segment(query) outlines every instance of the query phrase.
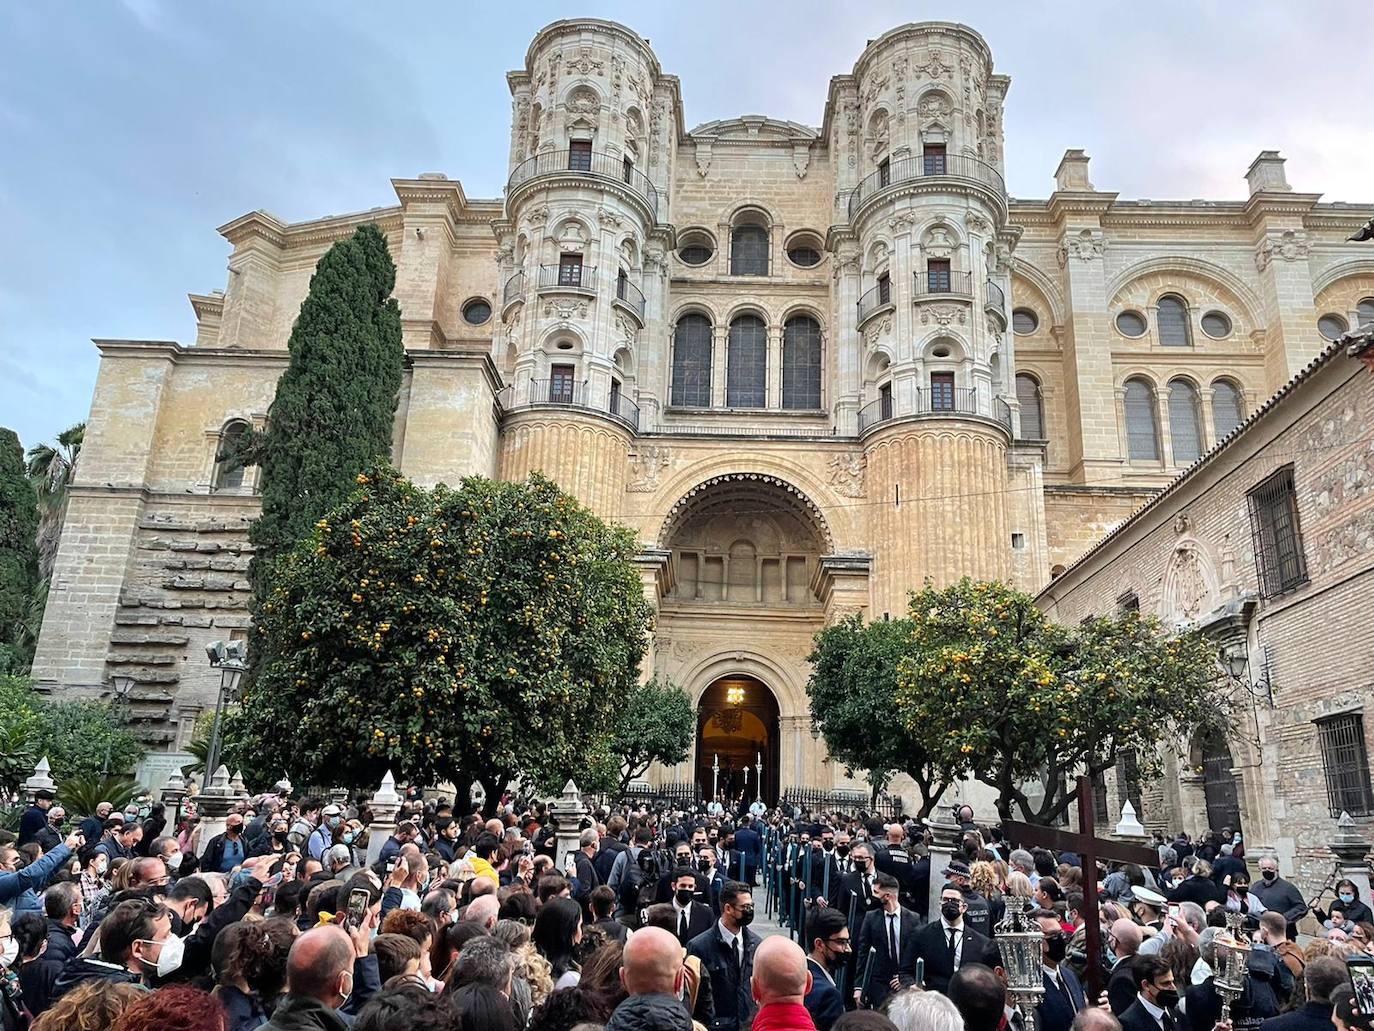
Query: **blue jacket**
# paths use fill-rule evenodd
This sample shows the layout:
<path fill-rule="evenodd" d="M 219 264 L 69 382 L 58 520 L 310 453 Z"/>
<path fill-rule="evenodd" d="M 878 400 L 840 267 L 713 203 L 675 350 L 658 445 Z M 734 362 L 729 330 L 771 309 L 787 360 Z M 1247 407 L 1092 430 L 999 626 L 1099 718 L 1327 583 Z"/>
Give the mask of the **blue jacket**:
<path fill-rule="evenodd" d="M 29 865 L 15 872 L 0 872 L 0 906 L 11 906 L 15 918 L 29 912 L 42 913 L 43 907 L 37 893 L 45 887 L 50 876 L 55 870 L 70 859 L 72 852 L 66 845 L 62 844 Z"/>
<path fill-rule="evenodd" d="M 812 989 L 805 995 L 804 1004 L 812 1019 L 817 1031 L 829 1031 L 831 1025 L 845 1013 L 844 1001 L 837 987 L 815 961 L 808 957 L 807 966 L 812 978 Z"/>

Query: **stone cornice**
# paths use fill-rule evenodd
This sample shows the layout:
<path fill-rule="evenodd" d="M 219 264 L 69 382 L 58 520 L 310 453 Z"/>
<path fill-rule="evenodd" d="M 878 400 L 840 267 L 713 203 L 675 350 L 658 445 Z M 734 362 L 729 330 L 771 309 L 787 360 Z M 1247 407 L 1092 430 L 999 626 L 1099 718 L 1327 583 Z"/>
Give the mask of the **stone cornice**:
<path fill-rule="evenodd" d="M 188 298 L 193 308 L 194 313 L 198 321 L 222 315 L 225 298 L 224 293 L 213 293 L 208 295 L 196 294 L 188 294 Z"/>
<path fill-rule="evenodd" d="M 1321 194 L 1308 194 L 1283 191 L 1262 191 L 1251 195 L 1244 205 L 1245 213 L 1254 221 L 1272 215 L 1304 216 L 1313 209 L 1320 199 Z"/>
<path fill-rule="evenodd" d="M 330 216 L 301 223 L 285 224 L 269 213 L 259 210 L 240 217 L 220 227 L 219 231 L 237 250 L 254 238 L 264 239 L 278 248 L 335 242 L 352 234 L 358 226 L 375 222 L 384 233 L 400 229 L 402 210 L 400 206 L 374 207 L 366 211 Z"/>
<path fill-rule="evenodd" d="M 489 354 L 481 351 L 463 349 L 438 351 L 408 350 L 406 354 L 407 365 L 412 368 L 434 368 L 451 367 L 455 365 L 478 365 L 494 397 L 502 388 L 501 378 L 497 369 Z"/>
<path fill-rule="evenodd" d="M 290 357 L 286 349 L 258 349 L 201 347 L 183 345 L 173 341 L 114 339 L 93 339 L 103 358 L 109 357 L 140 358 L 161 357 L 175 364 L 181 363 L 231 365 L 286 364 Z"/>
<path fill-rule="evenodd" d="M 455 223 L 473 220 L 467 217 L 468 203 L 460 181 L 425 177 L 412 179 L 392 178 L 391 183 L 404 212 L 413 205 L 442 204 L 449 219 Z"/>
<path fill-rule="evenodd" d="M 789 150 L 796 143 L 816 143 L 819 139 L 819 130 L 796 122 L 779 120 L 762 115 L 745 115 L 734 118 L 703 123 L 693 128 L 686 136 L 693 141 L 708 140 L 714 145 L 770 145 Z"/>
<path fill-rule="evenodd" d="M 891 44 L 915 38 L 932 41 L 942 35 L 951 36 L 968 44 L 978 51 L 990 74 L 993 66 L 993 55 L 985 39 L 974 29 L 961 23 L 938 21 L 928 21 L 902 25 L 889 30 L 868 44 L 855 62 L 852 75 L 860 79 L 866 72 L 869 64 L 881 57 Z"/>
<path fill-rule="evenodd" d="M 1090 215 L 1099 217 L 1111 209 L 1119 194 L 1113 192 L 1091 191 L 1057 191 L 1047 200 L 1047 211 L 1051 218 L 1057 221 L 1072 215 Z"/>
<path fill-rule="evenodd" d="M 1006 197 L 994 187 L 969 177 L 952 176 L 913 179 L 886 187 L 861 204 L 857 216 L 852 223 L 855 231 L 862 237 L 866 223 L 886 210 L 892 201 L 905 197 L 916 196 L 947 195 L 964 191 L 978 195 L 989 201 L 992 208 L 1000 214 L 1003 224 L 1007 219 Z"/>
<path fill-rule="evenodd" d="M 534 176 L 511 188 L 506 199 L 506 209 L 516 210 L 520 197 L 549 188 L 569 187 L 585 189 L 589 187 L 602 189 L 634 205 L 641 213 L 646 227 L 651 230 L 656 227 L 655 216 L 646 198 L 627 184 L 606 176 L 590 176 L 576 171 L 558 170 L 553 172 Z M 660 207 L 664 206 L 664 198 L 660 194 Z"/>
<path fill-rule="evenodd" d="M 646 39 L 640 36 L 629 27 L 614 21 L 592 18 L 573 18 L 559 20 L 546 25 L 538 31 L 527 48 L 525 59 L 525 74 L 529 74 L 537 57 L 538 51 L 565 36 L 576 36 L 585 31 L 610 34 L 635 47 L 648 59 L 651 72 L 656 80 L 662 75 L 662 69 L 657 56 Z"/>

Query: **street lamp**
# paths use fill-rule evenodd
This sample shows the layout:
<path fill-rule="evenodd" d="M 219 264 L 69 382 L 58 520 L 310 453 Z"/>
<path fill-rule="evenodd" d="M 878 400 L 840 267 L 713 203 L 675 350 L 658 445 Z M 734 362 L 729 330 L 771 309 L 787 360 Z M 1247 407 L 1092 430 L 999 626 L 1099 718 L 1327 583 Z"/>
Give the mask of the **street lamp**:
<path fill-rule="evenodd" d="M 124 707 L 127 697 L 135 683 L 135 678 L 126 674 L 113 674 L 110 679 L 112 691 L 115 699 L 114 712 L 116 725 L 122 724 L 124 719 Z M 107 745 L 102 770 L 102 777 L 108 777 L 113 739 L 113 727 L 112 732 L 107 738 Z"/>
<path fill-rule="evenodd" d="M 1218 650 L 1217 663 L 1224 677 L 1235 687 L 1239 687 L 1256 700 L 1265 701 L 1270 708 L 1274 708 L 1273 688 L 1268 675 L 1268 671 L 1261 666 L 1253 682 L 1248 673 L 1250 666 L 1248 651 L 1244 644 L 1231 647 L 1223 647 Z"/>
<path fill-rule="evenodd" d="M 235 698 L 239 682 L 246 669 L 246 643 L 241 641 L 216 641 L 207 646 L 207 653 L 211 666 L 221 671 L 221 681 L 214 716 L 210 743 L 208 748 L 205 775 L 207 779 L 218 769 L 220 755 L 222 711 L 226 701 Z"/>

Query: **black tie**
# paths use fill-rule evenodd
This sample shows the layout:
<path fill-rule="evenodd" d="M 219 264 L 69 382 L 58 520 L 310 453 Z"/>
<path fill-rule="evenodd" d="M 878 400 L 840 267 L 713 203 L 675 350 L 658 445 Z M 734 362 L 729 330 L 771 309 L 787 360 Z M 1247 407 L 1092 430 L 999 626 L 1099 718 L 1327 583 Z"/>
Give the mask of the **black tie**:
<path fill-rule="evenodd" d="M 948 927 L 947 956 L 951 971 L 956 969 L 955 929 Z"/>
<path fill-rule="evenodd" d="M 733 940 L 733 949 L 734 961 L 736 968 L 740 971 L 742 977 L 742 959 L 740 941 L 738 934 Z"/>
<path fill-rule="evenodd" d="M 687 937 L 688 925 L 688 912 L 685 908 L 680 911 L 680 918 L 679 937 L 685 942 Z"/>
<path fill-rule="evenodd" d="M 894 964 L 899 961 L 898 951 L 896 925 L 896 913 L 888 914 L 889 950 L 890 958 Z"/>
<path fill-rule="evenodd" d="M 1172 1013 L 1166 1008 L 1162 1014 L 1162 1019 L 1164 1031 L 1176 1031 L 1176 1022 Z"/>
<path fill-rule="evenodd" d="M 1072 997 L 1068 991 L 1067 987 L 1063 980 L 1061 975 L 1056 971 L 1053 978 L 1056 987 L 1068 1003 L 1071 1010 L 1077 1013 L 1077 1008 Z"/>

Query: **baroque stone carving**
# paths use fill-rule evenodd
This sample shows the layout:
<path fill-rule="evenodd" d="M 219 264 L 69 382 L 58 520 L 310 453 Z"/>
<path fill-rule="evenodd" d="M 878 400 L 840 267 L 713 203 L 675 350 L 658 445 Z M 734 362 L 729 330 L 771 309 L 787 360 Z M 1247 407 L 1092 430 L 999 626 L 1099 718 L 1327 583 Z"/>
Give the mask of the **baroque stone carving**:
<path fill-rule="evenodd" d="M 632 320 L 622 313 L 616 311 L 615 318 L 616 328 L 625 347 L 633 348 L 636 338 L 637 330 Z"/>
<path fill-rule="evenodd" d="M 840 495 L 851 498 L 858 498 L 866 496 L 865 483 L 865 459 L 861 452 L 852 452 L 847 454 L 838 454 L 832 457 L 828 463 L 829 473 L 829 482 Z"/>
<path fill-rule="evenodd" d="M 1209 593 L 1202 569 L 1200 557 L 1195 547 L 1185 546 L 1175 551 L 1172 575 L 1171 605 L 1172 611 L 1186 620 L 1196 620 L 1202 613 L 1202 603 Z"/>
<path fill-rule="evenodd" d="M 707 175 L 710 167 L 712 155 L 712 145 L 710 141 L 703 139 L 698 139 L 695 145 L 695 157 L 697 170 L 700 177 L 704 179 Z"/>
<path fill-rule="evenodd" d="M 582 47 L 575 59 L 569 59 L 568 68 L 576 70 L 582 74 L 587 75 L 593 72 L 601 73 L 604 69 L 604 61 L 594 58 L 589 47 Z"/>
<path fill-rule="evenodd" d="M 967 324 L 967 309 L 950 305 L 940 305 L 922 307 L 920 322 L 924 325 L 929 325 L 932 321 L 942 327 L 947 327 L 956 322 L 960 325 Z"/>
<path fill-rule="evenodd" d="M 579 87 L 569 96 L 566 105 L 569 114 L 593 116 L 597 114 L 600 109 L 600 100 L 595 91 L 587 87 Z"/>
<path fill-rule="evenodd" d="M 657 445 L 641 445 L 629 458 L 630 478 L 625 489 L 630 492 L 649 493 L 657 489 L 660 473 L 671 466 L 672 460 L 671 450 L 667 446 Z"/>
<path fill-rule="evenodd" d="M 949 117 L 953 110 L 951 102 L 942 94 L 937 92 L 928 94 L 921 98 L 918 107 L 918 113 L 923 126 L 937 122 L 943 122 Z"/>
<path fill-rule="evenodd" d="M 793 165 L 799 179 L 804 179 L 810 163 L 810 143 L 793 143 Z"/>
<path fill-rule="evenodd" d="M 947 78 L 951 75 L 953 68 L 949 65 L 945 64 L 939 51 L 933 51 L 925 64 L 917 66 L 915 73 L 918 80 L 923 76 L 927 77 L 933 80 Z"/>
<path fill-rule="evenodd" d="M 970 231 L 977 232 L 982 232 L 991 228 L 990 223 L 978 213 L 970 210 L 965 216 L 965 225 Z"/>
<path fill-rule="evenodd" d="M 565 321 L 575 318 L 585 318 L 588 312 L 590 302 L 585 299 L 551 298 L 544 304 L 543 315 L 547 318 L 557 318 Z"/>
<path fill-rule="evenodd" d="M 1255 254 L 1255 261 L 1258 271 L 1264 271 L 1274 259 L 1290 262 L 1306 258 L 1310 252 L 1306 234 L 1291 230 L 1287 230 L 1280 234 L 1271 234 L 1260 243 Z"/>
<path fill-rule="evenodd" d="M 1085 228 L 1075 235 L 1065 239 L 1058 250 L 1058 261 L 1061 268 L 1066 266 L 1070 257 L 1085 262 L 1102 257 L 1106 248 L 1106 241 L 1103 232 Z"/>
<path fill-rule="evenodd" d="M 888 221 L 889 230 L 900 231 L 908 228 L 916 221 L 912 215 L 903 213 L 891 217 Z"/>
<path fill-rule="evenodd" d="M 599 222 L 603 226 L 608 226 L 614 228 L 620 227 L 624 224 L 624 220 L 621 215 L 609 209 L 601 208 L 597 213 Z"/>
<path fill-rule="evenodd" d="M 892 329 L 892 319 L 890 314 L 872 322 L 864 328 L 863 337 L 866 346 L 870 348 L 874 347 L 878 341 Z"/>

